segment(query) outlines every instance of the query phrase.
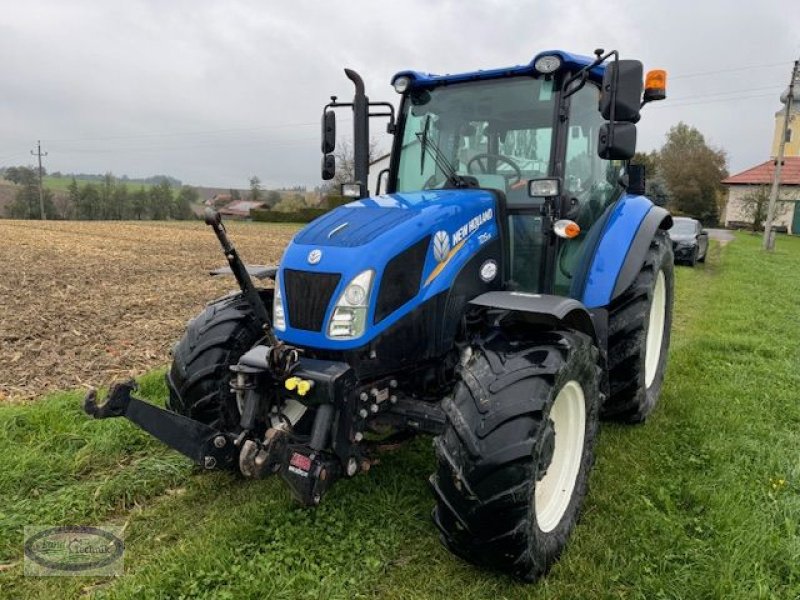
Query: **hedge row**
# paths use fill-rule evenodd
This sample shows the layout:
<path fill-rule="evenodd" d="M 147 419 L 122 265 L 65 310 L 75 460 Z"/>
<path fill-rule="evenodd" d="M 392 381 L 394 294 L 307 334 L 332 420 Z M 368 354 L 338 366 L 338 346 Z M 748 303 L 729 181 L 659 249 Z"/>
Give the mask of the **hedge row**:
<path fill-rule="evenodd" d="M 250 215 L 253 221 L 276 222 L 307 223 L 328 212 L 328 208 L 304 208 L 291 212 L 284 212 L 262 209 L 254 209 L 250 211 Z"/>

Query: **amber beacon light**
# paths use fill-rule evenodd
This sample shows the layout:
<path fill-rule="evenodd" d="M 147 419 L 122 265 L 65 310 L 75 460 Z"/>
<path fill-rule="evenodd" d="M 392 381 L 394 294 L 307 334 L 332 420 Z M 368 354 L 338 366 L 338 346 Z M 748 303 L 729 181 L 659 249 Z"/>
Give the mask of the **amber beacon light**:
<path fill-rule="evenodd" d="M 662 100 L 666 98 L 666 86 L 667 74 L 666 70 L 656 69 L 648 71 L 645 82 L 644 98 L 644 102 Z"/>

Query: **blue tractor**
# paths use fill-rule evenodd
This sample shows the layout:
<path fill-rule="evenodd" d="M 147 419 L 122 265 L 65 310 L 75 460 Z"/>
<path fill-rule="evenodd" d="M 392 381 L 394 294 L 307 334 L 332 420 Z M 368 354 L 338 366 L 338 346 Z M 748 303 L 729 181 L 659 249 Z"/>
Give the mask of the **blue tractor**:
<path fill-rule="evenodd" d="M 401 100 L 396 119 L 393 104 L 369 101 L 358 73 L 345 70 L 355 87 L 353 102 L 332 101 L 323 109 L 323 178 L 334 177 L 335 109 L 351 109 L 354 121 L 354 180 L 341 187 L 354 200 L 322 216 L 294 235 L 278 267 L 248 267 L 242 262 L 217 214 L 209 210 L 205 219 L 217 235 L 241 290 L 206 305 L 174 348 L 167 411 L 133 397 L 134 381 L 117 384 L 101 406 L 90 392 L 84 408 L 96 418 L 124 416 L 206 468 L 232 469 L 252 478 L 278 473 L 303 505 L 316 506 L 335 480 L 365 471 L 379 446 L 419 433 L 432 435 L 437 468 L 430 478 L 435 504 L 433 519 L 447 548 L 468 561 L 531 581 L 544 574 L 560 555 L 576 522 L 586 492 L 600 417 L 638 424 L 652 412 L 662 387 L 669 345 L 673 298 L 673 260 L 669 214 L 643 196 L 643 171 L 631 164 L 641 108 L 646 102 L 665 98 L 665 72 L 651 71 L 644 85 L 642 63 L 598 50 L 593 58 L 548 50 L 521 66 L 443 76 L 404 70 L 391 81 Z M 383 194 L 368 191 L 369 117 L 387 117 L 394 140 Z M 251 276 L 274 279 L 274 287 L 256 287 Z"/>

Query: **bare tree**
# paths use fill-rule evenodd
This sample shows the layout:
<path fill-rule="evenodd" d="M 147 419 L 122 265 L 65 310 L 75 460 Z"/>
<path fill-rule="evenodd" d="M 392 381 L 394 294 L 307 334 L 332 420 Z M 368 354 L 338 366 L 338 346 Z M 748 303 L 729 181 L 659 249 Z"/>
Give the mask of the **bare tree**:
<path fill-rule="evenodd" d="M 742 214 L 751 225 L 752 231 L 757 232 L 763 229 L 763 224 L 767 216 L 769 201 L 770 191 L 767 186 L 760 186 L 744 196 L 740 200 L 741 205 L 740 209 Z M 791 206 L 791 202 L 780 199 L 776 202 L 775 211 L 775 219 L 785 216 Z"/>
<path fill-rule="evenodd" d="M 334 154 L 336 158 L 336 173 L 333 179 L 328 183 L 326 187 L 329 194 L 338 195 L 341 189 L 341 185 L 345 183 L 351 183 L 355 181 L 355 175 L 354 152 L 352 144 L 349 140 L 340 140 L 337 144 L 337 148 Z M 380 151 L 377 141 L 373 139 L 370 142 L 368 151 L 369 161 L 371 164 L 378 156 Z"/>

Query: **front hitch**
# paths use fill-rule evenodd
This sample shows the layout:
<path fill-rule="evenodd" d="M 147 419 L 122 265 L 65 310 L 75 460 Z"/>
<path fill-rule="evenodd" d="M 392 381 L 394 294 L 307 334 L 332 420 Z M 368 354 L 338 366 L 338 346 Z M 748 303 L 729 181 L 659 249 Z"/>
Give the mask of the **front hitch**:
<path fill-rule="evenodd" d="M 236 438 L 233 434 L 220 431 L 203 423 L 150 404 L 131 395 L 138 387 L 133 379 L 112 385 L 105 403 L 98 405 L 96 399 L 96 390 L 92 389 L 88 392 L 84 400 L 84 412 L 97 419 L 124 417 L 167 445 L 188 457 L 203 468 L 214 469 L 237 470 L 239 450 L 235 443 Z"/>

